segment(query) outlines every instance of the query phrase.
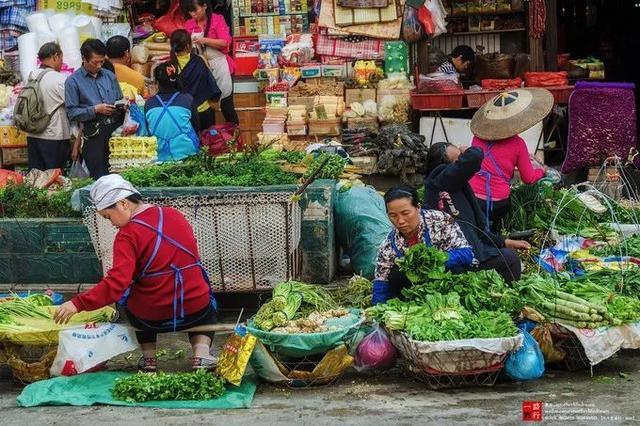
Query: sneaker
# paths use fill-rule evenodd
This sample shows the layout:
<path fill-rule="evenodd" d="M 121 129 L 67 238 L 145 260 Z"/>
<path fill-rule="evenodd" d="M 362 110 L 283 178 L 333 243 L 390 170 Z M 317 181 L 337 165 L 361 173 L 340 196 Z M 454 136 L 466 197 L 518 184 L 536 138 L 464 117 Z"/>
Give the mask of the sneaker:
<path fill-rule="evenodd" d="M 154 357 L 148 358 L 141 356 L 138 362 L 138 367 L 139 371 L 144 372 L 152 373 L 157 371 L 157 358 Z"/>
<path fill-rule="evenodd" d="M 192 357 L 192 370 L 195 371 L 202 369 L 205 369 L 210 371 L 216 368 L 218 362 L 218 358 L 213 356 L 209 356 L 205 357 Z"/>

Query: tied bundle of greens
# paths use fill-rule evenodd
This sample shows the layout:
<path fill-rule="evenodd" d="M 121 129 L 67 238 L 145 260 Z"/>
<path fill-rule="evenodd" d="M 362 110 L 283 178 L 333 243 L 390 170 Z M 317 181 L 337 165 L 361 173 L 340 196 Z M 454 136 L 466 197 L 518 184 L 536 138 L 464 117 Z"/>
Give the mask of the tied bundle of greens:
<path fill-rule="evenodd" d="M 343 174 L 346 164 L 346 160 L 338 154 L 333 154 L 322 152 L 318 156 L 308 155 L 302 160 L 302 164 L 306 166 L 307 169 L 303 176 L 303 180 L 309 178 L 320 166 L 326 159 L 327 161 L 323 168 L 316 177 L 318 179 L 336 179 Z"/>
<path fill-rule="evenodd" d="M 301 316 L 307 316 L 314 311 L 323 312 L 336 308 L 336 305 L 328 291 L 318 286 L 292 281 L 277 284 L 272 293 L 272 299 L 260 307 L 253 320 L 256 327 L 260 329 L 268 331 L 277 327 L 283 327 L 289 321 Z"/>
<path fill-rule="evenodd" d="M 169 400 L 207 400 L 219 397 L 225 393 L 224 380 L 203 369 L 195 372 L 185 373 L 138 373 L 121 379 L 117 379 L 112 393 L 115 399 L 131 402 L 139 402 Z"/>
<path fill-rule="evenodd" d="M 621 320 L 613 318 L 605 306 L 600 303 L 593 303 L 563 290 L 553 278 L 539 275 L 532 275 L 519 281 L 520 292 L 524 299 L 526 304 L 544 315 L 547 319 L 574 326 L 574 327 L 595 329 L 600 327 L 621 324 Z"/>
<path fill-rule="evenodd" d="M 446 271 L 445 264 L 448 259 L 448 254 L 433 247 L 428 247 L 424 244 L 416 244 L 406 250 L 403 257 L 396 260 L 400 270 L 409 280 L 413 285 L 418 285 L 440 280 L 449 280 L 451 277 L 451 273 Z"/>
<path fill-rule="evenodd" d="M 612 318 L 625 322 L 630 322 L 640 320 L 640 300 L 636 297 L 628 296 L 617 294 L 615 290 L 593 282 L 589 275 L 581 279 L 566 281 L 562 286 L 563 290 L 576 296 L 580 297 L 589 302 L 596 305 L 604 305 Z"/>
<path fill-rule="evenodd" d="M 347 286 L 339 289 L 334 292 L 334 299 L 340 306 L 350 306 L 363 309 L 371 306 L 372 299 L 373 285 L 371 281 L 359 275 L 354 275 L 349 281 Z"/>
<path fill-rule="evenodd" d="M 625 239 L 618 244 L 607 245 L 603 247 L 597 248 L 590 251 L 596 256 L 602 257 L 615 256 L 625 256 L 640 257 L 640 236 L 634 235 Z"/>

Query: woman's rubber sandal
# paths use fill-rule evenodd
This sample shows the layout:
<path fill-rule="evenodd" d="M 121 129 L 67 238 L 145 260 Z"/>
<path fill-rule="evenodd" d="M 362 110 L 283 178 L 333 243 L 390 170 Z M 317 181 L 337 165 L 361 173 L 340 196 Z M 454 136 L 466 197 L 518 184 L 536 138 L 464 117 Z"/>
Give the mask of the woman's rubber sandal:
<path fill-rule="evenodd" d="M 153 357 L 151 358 L 147 358 L 143 356 L 142 355 L 138 361 L 138 370 L 142 372 L 149 373 L 153 373 L 157 371 L 157 358 Z"/>
<path fill-rule="evenodd" d="M 212 356 L 208 357 L 192 357 L 192 370 L 195 371 L 203 369 L 208 370 L 214 370 L 216 367 L 218 362 L 218 358 Z"/>

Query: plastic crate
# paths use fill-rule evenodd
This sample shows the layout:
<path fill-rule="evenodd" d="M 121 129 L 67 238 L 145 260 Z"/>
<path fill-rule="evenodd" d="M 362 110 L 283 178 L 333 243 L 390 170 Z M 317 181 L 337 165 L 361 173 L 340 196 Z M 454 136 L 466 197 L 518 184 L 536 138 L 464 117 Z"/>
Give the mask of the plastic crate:
<path fill-rule="evenodd" d="M 27 146 L 27 137 L 26 133 L 22 132 L 14 126 L 0 126 L 0 147 L 4 147 L 19 148 Z"/>
<path fill-rule="evenodd" d="M 482 106 L 486 103 L 492 100 L 496 95 L 500 93 L 499 91 L 494 91 L 483 90 L 479 91 L 466 91 L 467 106 L 473 108 L 478 108 Z"/>
<path fill-rule="evenodd" d="M 433 94 L 429 93 L 411 93 L 411 105 L 414 110 L 426 110 L 449 109 L 458 109 L 462 108 L 465 94 L 463 92 L 459 93 L 437 93 Z"/>
<path fill-rule="evenodd" d="M 570 96 L 574 89 L 574 86 L 556 86 L 554 87 L 546 87 L 552 94 L 554 98 L 554 104 L 567 104 L 569 100 Z"/>

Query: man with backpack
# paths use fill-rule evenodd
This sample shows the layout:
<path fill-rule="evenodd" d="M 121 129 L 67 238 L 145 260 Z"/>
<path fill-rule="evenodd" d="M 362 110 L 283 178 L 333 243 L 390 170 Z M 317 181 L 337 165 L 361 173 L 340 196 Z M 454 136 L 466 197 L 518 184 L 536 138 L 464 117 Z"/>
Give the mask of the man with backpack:
<path fill-rule="evenodd" d="M 28 165 L 29 169 L 45 170 L 64 167 L 70 156 L 70 127 L 65 108 L 65 75 L 59 72 L 63 63 L 63 54 L 59 45 L 53 41 L 45 44 L 39 49 L 38 55 L 41 65 L 39 69 L 33 71 L 18 98 L 14 110 L 14 120 L 18 128 L 27 133 L 28 149 Z"/>

